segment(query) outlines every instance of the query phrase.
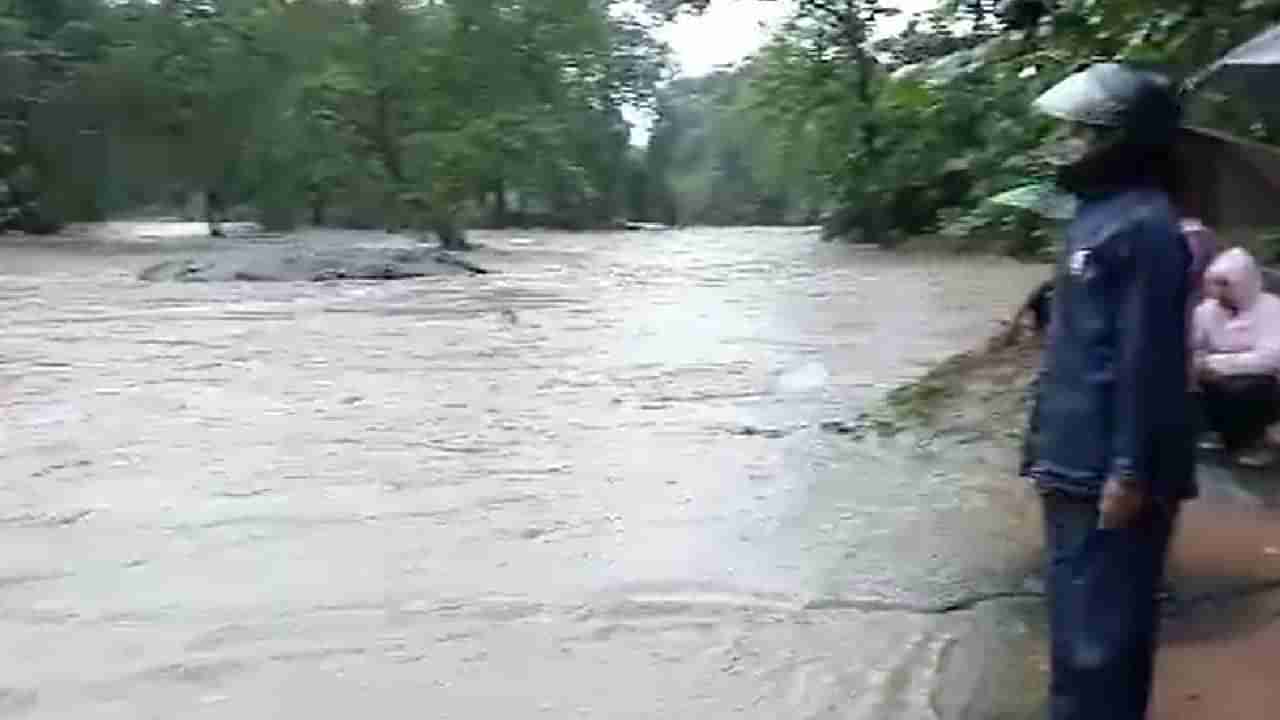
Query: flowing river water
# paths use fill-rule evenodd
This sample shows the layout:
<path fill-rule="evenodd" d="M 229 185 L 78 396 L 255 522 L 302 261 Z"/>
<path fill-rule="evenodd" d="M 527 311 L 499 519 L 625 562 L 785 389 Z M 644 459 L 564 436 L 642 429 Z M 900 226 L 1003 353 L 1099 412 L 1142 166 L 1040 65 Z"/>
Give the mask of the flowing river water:
<path fill-rule="evenodd" d="M 487 233 L 475 259 L 498 273 L 378 283 L 143 283 L 137 271 L 185 251 L 180 239 L 129 243 L 139 228 L 110 240 L 0 249 L 0 717 L 189 718 L 923 718 L 996 717 L 995 696 L 1017 692 L 1035 640 L 1029 611 L 997 596 L 1021 593 L 1038 544 L 1010 468 L 973 450 L 854 439 L 823 431 L 823 420 L 852 417 L 933 361 L 981 342 L 1044 274 L 1044 269 L 992 260 L 905 257 L 820 242 L 811 231 L 751 229 L 589 234 Z M 387 243 L 384 233 L 312 233 L 316 243 Z"/>

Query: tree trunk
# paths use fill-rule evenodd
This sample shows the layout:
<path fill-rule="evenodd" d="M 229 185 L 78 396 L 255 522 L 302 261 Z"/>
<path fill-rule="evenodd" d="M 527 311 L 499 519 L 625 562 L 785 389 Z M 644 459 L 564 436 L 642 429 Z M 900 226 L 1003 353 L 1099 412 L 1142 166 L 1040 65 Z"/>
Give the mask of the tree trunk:
<path fill-rule="evenodd" d="M 384 226 L 386 234 L 395 234 L 400 232 L 400 203 L 396 192 L 389 192 L 386 198 L 386 205 L 384 211 Z"/>
<path fill-rule="evenodd" d="M 441 248 L 448 251 L 464 251 L 470 249 L 465 237 L 465 231 L 452 216 L 441 213 L 436 215 L 432 222 L 432 229 L 436 235 Z"/>
<path fill-rule="evenodd" d="M 221 198 L 217 191 L 213 190 L 206 190 L 205 197 L 205 212 L 209 235 L 212 237 L 224 237 L 225 235 L 222 226 L 224 211 Z"/>
<path fill-rule="evenodd" d="M 398 232 L 401 225 L 400 215 L 402 207 L 400 196 L 405 187 L 405 177 L 399 141 L 392 126 L 392 98 L 388 90 L 384 88 L 376 92 L 374 110 L 375 114 L 372 141 L 383 165 L 394 186 L 389 193 L 388 219 L 386 229 L 388 233 Z"/>
<path fill-rule="evenodd" d="M 859 63 L 860 67 L 858 95 L 867 109 L 862 131 L 867 161 L 874 166 L 879 163 L 878 130 L 871 107 L 874 101 L 871 93 L 870 84 L 873 63 L 865 51 L 860 49 Z M 862 228 L 863 232 L 863 241 L 874 244 L 880 244 L 882 239 L 879 220 L 881 213 L 881 198 L 875 195 L 871 195 L 864 217 Z"/>
<path fill-rule="evenodd" d="M 494 203 L 491 221 L 495 228 L 506 228 L 509 220 L 508 213 L 505 180 L 499 177 L 495 182 L 492 192 L 494 193 Z"/>
<path fill-rule="evenodd" d="M 327 207 L 328 199 L 326 193 L 316 192 L 312 196 L 312 225 L 315 227 L 324 227 L 327 223 Z"/>
<path fill-rule="evenodd" d="M 865 118 L 862 123 L 861 132 L 868 164 L 873 166 L 879 163 L 878 130 L 873 110 L 874 99 L 871 83 L 876 64 L 866 47 L 868 29 L 866 23 L 859 14 L 857 6 L 851 0 L 846 3 L 845 11 L 839 19 L 843 27 L 844 40 L 858 67 L 858 76 L 854 92 L 864 108 Z M 881 240 L 879 217 L 881 213 L 880 199 L 864 192 L 865 204 L 861 217 L 862 242 L 879 244 Z"/>

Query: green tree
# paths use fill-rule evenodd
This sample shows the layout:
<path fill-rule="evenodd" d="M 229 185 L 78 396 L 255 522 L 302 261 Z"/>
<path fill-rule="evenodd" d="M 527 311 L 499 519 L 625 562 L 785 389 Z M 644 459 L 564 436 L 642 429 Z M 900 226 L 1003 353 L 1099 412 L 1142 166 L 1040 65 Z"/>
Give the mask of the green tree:
<path fill-rule="evenodd" d="M 1030 111 L 1033 97 L 1084 63 L 1113 58 L 1155 67 L 1180 79 L 1280 18 L 1280 3 L 1246 0 L 1227 3 L 1075 0 L 951 1 L 942 4 L 938 11 L 909 23 L 902 34 L 872 42 L 873 29 L 886 10 L 880 3 L 851 0 L 799 0 L 794 19 L 760 55 L 752 91 L 767 100 L 757 106 L 756 116 L 778 128 L 806 128 L 812 135 L 820 163 L 818 172 L 835 206 L 827 222 L 832 236 L 855 231 L 865 238 L 888 243 L 898 236 L 941 229 L 962 232 L 984 231 L 1012 220 L 983 206 L 983 199 L 1046 172 L 1037 155 L 1052 125 Z M 1198 102 L 1192 109 L 1192 119 L 1270 140 L 1275 131 L 1263 116 L 1239 102 Z M 667 12 L 700 11 L 708 2 L 655 0 L 654 6 Z"/>
<path fill-rule="evenodd" d="M 85 100 L 90 85 L 86 76 L 101 55 L 106 40 L 97 27 L 100 7 L 86 0 L 12 0 L 0 16 L 0 228 L 11 226 L 33 232 L 56 231 L 65 215 L 99 216 L 97 166 L 102 159 L 98 116 Z M 70 167 L 73 162 L 82 163 L 89 172 L 76 172 Z"/>
<path fill-rule="evenodd" d="M 170 193 L 201 193 L 204 197 L 211 234 L 220 234 L 220 218 L 228 203 L 243 200 L 244 176 L 260 130 L 280 112 L 279 98 L 285 91 L 291 70 L 286 53 L 272 41 L 280 39 L 269 32 L 285 5 L 247 0 L 168 0 L 158 5 L 139 0 L 117 7 L 116 41 L 98 74 L 102 101 L 112 112 L 114 132 L 124 155 L 141 159 L 142 172 Z"/>
<path fill-rule="evenodd" d="M 764 121 L 764 110 L 771 106 L 772 99 L 757 92 L 757 64 L 751 63 L 733 71 L 721 71 L 705 77 L 676 80 L 659 93 L 657 116 L 648 152 L 648 180 L 656 185 L 649 195 L 654 199 L 654 219 L 673 224 L 783 224 L 811 220 L 822 203 L 822 190 L 815 173 L 818 167 L 811 133 L 802 123 L 783 128 Z"/>
<path fill-rule="evenodd" d="M 313 222 L 383 223 L 434 232 L 447 247 L 463 247 L 463 228 L 483 212 L 497 225 L 510 221 L 510 199 L 531 215 L 581 227 L 610 221 L 625 208 L 629 158 L 623 106 L 648 104 L 666 69 L 665 53 L 643 23 L 606 0 L 433 0 L 2 0 L 0 9 L 0 169 L 6 217 L 34 217 L 36 207 L 51 217 L 92 217 L 201 193 L 207 200 L 211 232 L 218 233 L 222 207 L 253 208 L 261 221 L 283 228 L 305 216 Z"/>

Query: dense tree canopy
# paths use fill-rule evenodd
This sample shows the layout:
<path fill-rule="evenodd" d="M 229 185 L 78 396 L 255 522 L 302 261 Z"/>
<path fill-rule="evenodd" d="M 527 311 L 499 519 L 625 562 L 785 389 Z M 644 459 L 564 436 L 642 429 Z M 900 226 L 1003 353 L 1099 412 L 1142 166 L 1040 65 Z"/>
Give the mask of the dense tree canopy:
<path fill-rule="evenodd" d="M 593 228 L 622 219 L 715 224 L 825 222 L 830 233 L 887 243 L 910 234 L 985 234 L 1011 222 L 982 200 L 1042 172 L 1036 157 L 1050 127 L 1029 111 L 1032 97 L 1083 63 L 1114 57 L 1150 65 L 1181 78 L 1280 18 L 1280 1 L 947 0 L 891 37 L 879 28 L 896 10 L 886 0 L 791 0 L 792 18 L 757 55 L 704 77 L 671 79 L 665 48 L 653 38 L 655 24 L 720 0 L 0 0 L 0 226 L 47 232 L 63 221 L 151 210 L 171 212 L 201 198 L 211 220 L 244 214 L 273 227 L 305 223 L 414 228 L 458 246 L 468 225 L 534 223 Z M 1278 134 L 1244 104 L 1200 102 L 1192 117 L 1270 142 Z M 647 147 L 632 147 L 625 115 L 639 112 L 654 118 Z"/>
<path fill-rule="evenodd" d="M 243 206 L 271 225 L 300 221 L 409 225 L 432 230 L 447 242 L 460 243 L 462 224 L 483 219 L 505 222 L 533 216 L 564 224 L 589 225 L 624 215 L 629 133 L 621 109 L 649 103 L 666 70 L 665 52 L 635 16 L 613 11 L 609 0 L 363 0 L 2 0 L 0 6 L 0 171 L 7 224 L 46 230 L 64 218 L 90 218 L 202 194 L 212 216 Z"/>
<path fill-rule="evenodd" d="M 645 158 L 652 181 L 649 212 L 654 219 L 670 224 L 709 224 L 716 225 L 812 223 L 820 215 L 824 184 L 815 171 L 817 167 L 812 133 L 800 126 L 794 134 L 782 123 L 770 123 L 765 111 L 771 101 L 763 92 L 758 63 L 749 63 L 737 70 L 716 72 L 704 77 L 678 80 L 664 87 L 658 96 L 656 120 Z"/>

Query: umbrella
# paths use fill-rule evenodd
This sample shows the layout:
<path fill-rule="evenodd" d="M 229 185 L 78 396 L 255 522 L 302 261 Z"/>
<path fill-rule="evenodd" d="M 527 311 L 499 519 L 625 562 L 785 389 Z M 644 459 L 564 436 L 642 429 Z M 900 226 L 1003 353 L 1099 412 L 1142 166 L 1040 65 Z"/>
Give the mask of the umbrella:
<path fill-rule="evenodd" d="M 1173 198 L 1182 216 L 1198 218 L 1219 231 L 1250 230 L 1280 227 L 1280 148 L 1202 127 L 1183 126 L 1174 145 L 1180 183 Z M 1280 127 L 1280 24 L 1254 37 L 1184 83 L 1184 94 L 1220 94 L 1251 103 Z M 991 202 L 1020 207 L 1057 220 L 1073 217 L 1075 204 L 1050 187 L 1030 184 L 991 198 Z"/>
<path fill-rule="evenodd" d="M 1182 181 L 1174 199 L 1183 216 L 1198 218 L 1219 231 L 1252 229 L 1280 226 L 1280 148 L 1240 138 L 1223 132 L 1197 127 L 1185 127 L 1180 132 L 1175 151 Z"/>
<path fill-rule="evenodd" d="M 1177 144 L 1178 163 L 1182 171 L 1182 187 L 1176 199 L 1184 215 L 1197 217 L 1221 230 L 1273 227 L 1280 225 L 1280 148 L 1204 128 L 1188 127 L 1182 131 Z M 1183 85 L 1184 93 L 1234 98 L 1255 107 L 1261 116 L 1280 128 L 1280 28 L 1279 24 L 1259 34 L 1187 80 Z"/>
<path fill-rule="evenodd" d="M 1063 221 L 1072 219 L 1075 215 L 1077 202 L 1074 197 L 1056 188 L 1050 183 L 1035 183 L 1006 191 L 987 199 L 990 203 L 1023 209 L 1049 219 Z"/>
<path fill-rule="evenodd" d="M 1280 26 L 1276 26 L 1260 34 L 1232 51 L 1184 83 L 1184 90 L 1189 93 L 1198 93 L 1202 92 L 1240 97 L 1258 105 L 1262 112 L 1273 117 L 1280 117 L 1280 94 L 1277 90 L 1277 85 L 1280 81 Z"/>
<path fill-rule="evenodd" d="M 1219 231 L 1260 229 L 1280 226 L 1280 148 L 1248 140 L 1226 133 L 1200 127 L 1184 127 L 1180 131 L 1174 148 L 1181 178 L 1174 200 L 1182 216 L 1198 218 Z M 1024 185 L 988 198 L 987 202 L 1023 209 L 1053 220 L 1071 220 L 1075 214 L 1077 202 L 1074 197 L 1059 190 L 1051 183 L 1041 182 Z"/>

